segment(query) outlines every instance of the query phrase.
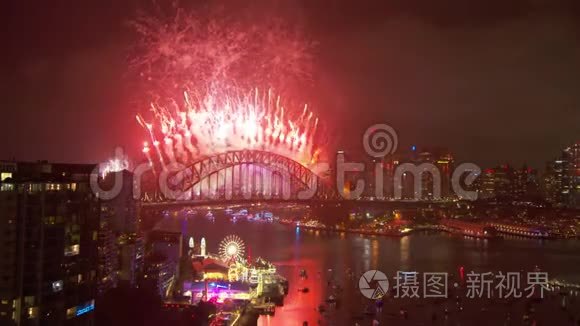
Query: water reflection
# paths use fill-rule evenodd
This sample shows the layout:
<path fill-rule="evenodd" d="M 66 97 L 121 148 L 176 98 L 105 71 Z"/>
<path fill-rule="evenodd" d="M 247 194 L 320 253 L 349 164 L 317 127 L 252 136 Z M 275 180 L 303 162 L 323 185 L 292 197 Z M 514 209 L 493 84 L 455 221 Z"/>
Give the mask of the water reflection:
<path fill-rule="evenodd" d="M 411 237 L 407 236 L 406 237 L 402 237 L 400 240 L 400 266 L 402 271 L 411 271 L 410 252 L 410 242 Z"/>
<path fill-rule="evenodd" d="M 379 241 L 375 238 L 371 240 L 372 255 L 371 256 L 372 260 L 371 261 L 371 268 L 369 269 L 378 269 L 379 259 Z"/>
<path fill-rule="evenodd" d="M 577 266 L 580 266 L 580 257 L 577 253 L 580 248 L 578 241 L 568 242 L 543 242 L 521 239 L 506 239 L 495 242 L 471 239 L 441 234 L 416 234 L 400 238 L 366 238 L 358 235 L 317 232 L 275 224 L 239 221 L 235 224 L 217 215 L 214 223 L 205 219 L 192 219 L 185 226 L 186 237 L 192 236 L 196 239 L 206 238 L 208 251 L 215 252 L 222 238 L 229 234 L 236 234 L 243 239 L 254 257 L 262 256 L 276 264 L 280 273 L 289 280 L 290 289 L 283 306 L 276 309 L 274 317 L 260 317 L 259 325 L 301 325 L 304 320 L 310 325 L 316 325 L 320 319 L 322 324 L 353 325 L 353 317 L 362 313 L 368 300 L 364 298 L 356 287 L 359 275 L 370 269 L 379 269 L 392 278 L 397 270 L 444 272 L 458 275 L 460 266 L 464 266 L 466 273 L 472 270 L 481 272 L 492 271 L 510 271 L 531 270 L 536 264 L 549 273 L 551 277 L 562 277 L 574 282 L 573 277 L 578 277 Z M 334 278 L 344 289 L 338 309 L 333 313 L 322 315 L 315 308 L 327 298 L 330 292 L 328 282 Z M 180 231 L 184 226 L 173 218 L 163 220 L 160 227 Z M 307 269 L 309 279 L 300 279 L 299 269 Z M 300 293 L 297 288 L 308 287 L 309 293 Z M 346 269 L 351 269 L 355 276 L 348 279 Z M 399 303 L 391 302 L 387 308 L 395 308 Z"/>

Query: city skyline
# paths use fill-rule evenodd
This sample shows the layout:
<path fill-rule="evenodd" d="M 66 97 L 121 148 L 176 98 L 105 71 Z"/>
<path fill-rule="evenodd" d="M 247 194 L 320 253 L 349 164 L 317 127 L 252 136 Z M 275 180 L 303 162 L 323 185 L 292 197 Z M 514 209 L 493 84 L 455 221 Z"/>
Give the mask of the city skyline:
<path fill-rule="evenodd" d="M 13 0 L 3 7 L 0 23 L 6 37 L 0 93 L 0 324 L 14 326 L 186 326 L 350 325 L 580 325 L 580 91 L 580 3 L 576 0 L 442 0 L 438 1 L 266 0 L 106 0 L 31 2 Z"/>

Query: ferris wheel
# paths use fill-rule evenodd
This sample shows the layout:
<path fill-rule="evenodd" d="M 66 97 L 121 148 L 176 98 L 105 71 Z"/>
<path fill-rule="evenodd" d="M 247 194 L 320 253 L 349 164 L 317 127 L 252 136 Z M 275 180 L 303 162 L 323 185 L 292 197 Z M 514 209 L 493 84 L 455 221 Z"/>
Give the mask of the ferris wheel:
<path fill-rule="evenodd" d="M 219 253 L 223 260 L 228 261 L 238 261 L 244 257 L 245 247 L 244 241 L 240 237 L 236 235 L 228 235 L 220 242 L 219 247 Z"/>

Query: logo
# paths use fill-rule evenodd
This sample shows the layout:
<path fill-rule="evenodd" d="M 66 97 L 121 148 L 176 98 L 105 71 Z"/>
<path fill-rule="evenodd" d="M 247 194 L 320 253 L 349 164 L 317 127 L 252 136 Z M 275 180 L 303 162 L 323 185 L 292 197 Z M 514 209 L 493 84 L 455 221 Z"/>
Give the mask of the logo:
<path fill-rule="evenodd" d="M 362 275 L 359 280 L 359 287 L 361 294 L 367 298 L 372 299 L 379 299 L 387 293 L 389 285 L 388 279 L 386 275 L 382 272 L 377 270 L 369 270 Z M 371 288 L 371 282 L 376 282 L 376 288 Z"/>
<path fill-rule="evenodd" d="M 381 158 L 389 154 L 392 154 L 396 152 L 398 145 L 398 137 L 394 128 L 386 124 L 375 124 L 367 129 L 363 136 L 363 145 L 368 155 L 377 158 Z"/>

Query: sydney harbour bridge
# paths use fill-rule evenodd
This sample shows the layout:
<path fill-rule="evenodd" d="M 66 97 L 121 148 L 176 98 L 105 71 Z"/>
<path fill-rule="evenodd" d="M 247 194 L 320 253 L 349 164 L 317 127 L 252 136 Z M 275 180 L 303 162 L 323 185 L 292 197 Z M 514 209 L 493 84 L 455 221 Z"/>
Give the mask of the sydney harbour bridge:
<path fill-rule="evenodd" d="M 203 157 L 189 164 L 172 166 L 164 173 L 157 175 L 155 190 L 144 192 L 143 201 L 145 207 L 157 208 L 185 206 L 198 206 L 218 204 L 252 203 L 256 202 L 271 203 L 293 202 L 316 206 L 340 206 L 349 207 L 358 206 L 382 208 L 412 208 L 425 207 L 434 203 L 423 201 L 419 202 L 401 200 L 397 201 L 373 198 L 363 198 L 349 199 L 338 192 L 334 177 L 319 175 L 304 165 L 283 155 L 261 150 L 235 150 Z"/>
<path fill-rule="evenodd" d="M 204 157 L 190 164 L 169 166 L 167 171 L 157 176 L 158 185 L 156 194 L 152 196 L 150 192 L 146 194 L 145 202 L 152 204 L 159 204 L 232 201 L 248 200 L 259 201 L 275 201 L 338 200 L 340 195 L 335 189 L 329 178 L 323 178 L 304 165 L 292 159 L 276 153 L 260 150 L 235 150 Z"/>

